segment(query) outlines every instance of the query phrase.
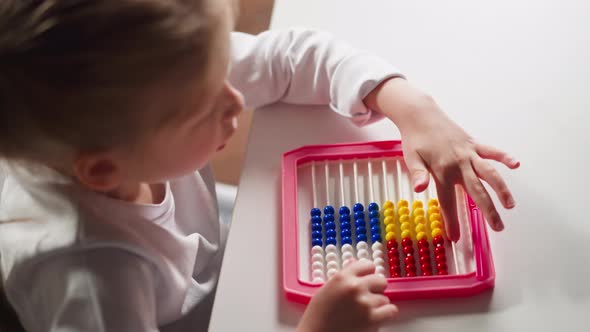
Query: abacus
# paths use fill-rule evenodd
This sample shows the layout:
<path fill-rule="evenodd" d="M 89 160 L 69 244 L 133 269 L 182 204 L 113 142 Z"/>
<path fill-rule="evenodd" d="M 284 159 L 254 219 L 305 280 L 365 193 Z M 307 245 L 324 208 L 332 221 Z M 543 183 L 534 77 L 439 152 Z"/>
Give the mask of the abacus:
<path fill-rule="evenodd" d="M 385 294 L 395 300 L 473 295 L 494 286 L 495 274 L 487 233 L 481 212 L 467 195 L 461 192 L 457 194 L 461 239 L 455 243 L 447 240 L 440 206 L 432 182 L 426 192 L 417 194 L 412 190 L 400 140 L 332 145 L 307 146 L 285 153 L 282 160 L 283 242 L 283 286 L 288 299 L 306 304 L 321 286 L 354 258 L 372 260 L 376 266 L 376 273 L 388 278 L 388 285 Z"/>

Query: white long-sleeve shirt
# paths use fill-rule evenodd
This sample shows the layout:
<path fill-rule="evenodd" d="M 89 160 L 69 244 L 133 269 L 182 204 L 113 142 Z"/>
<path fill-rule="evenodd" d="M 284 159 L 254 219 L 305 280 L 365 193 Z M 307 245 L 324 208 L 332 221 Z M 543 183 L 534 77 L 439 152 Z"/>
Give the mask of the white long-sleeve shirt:
<path fill-rule="evenodd" d="M 46 168 L 6 164 L 0 179 L 0 275 L 6 295 L 28 331 L 157 331 L 205 330 L 208 324 L 212 301 L 221 263 L 226 231 L 219 222 L 212 174 L 209 167 L 166 183 L 166 196 L 159 205 L 136 204 L 112 199 L 89 191 Z M 255 36 L 238 33 L 232 33 L 232 53 L 229 80 L 244 95 L 247 106 L 253 108 L 278 101 L 301 104 L 329 104 L 332 108 L 361 126 L 380 117 L 364 107 L 362 99 L 383 80 L 400 74 L 390 64 L 375 56 L 356 50 L 324 33 L 302 30 L 291 30 L 282 32 L 271 31 Z"/>

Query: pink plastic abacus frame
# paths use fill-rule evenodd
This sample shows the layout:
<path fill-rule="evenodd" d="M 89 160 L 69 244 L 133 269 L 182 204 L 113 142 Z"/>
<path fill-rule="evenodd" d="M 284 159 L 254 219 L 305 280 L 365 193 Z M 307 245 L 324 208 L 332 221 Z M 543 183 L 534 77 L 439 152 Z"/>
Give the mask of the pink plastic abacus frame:
<path fill-rule="evenodd" d="M 309 241 L 309 239 L 300 239 L 298 229 L 298 210 L 297 171 L 299 166 L 313 160 L 320 161 L 359 158 L 368 158 L 399 157 L 403 155 L 401 141 L 378 141 L 374 142 L 328 145 L 305 146 L 285 153 L 282 160 L 282 202 L 283 206 L 282 221 L 283 269 L 283 287 L 288 299 L 296 302 L 307 303 L 322 285 L 301 280 L 299 276 L 299 241 Z M 471 234 L 462 234 L 462 236 L 471 236 L 475 265 L 475 271 L 467 274 L 439 276 L 428 276 L 397 278 L 388 278 L 388 284 L 384 294 L 395 301 L 409 299 L 449 297 L 467 296 L 474 295 L 488 289 L 493 288 L 495 280 L 495 271 L 484 219 L 480 211 L 469 197 L 466 198 Z"/>

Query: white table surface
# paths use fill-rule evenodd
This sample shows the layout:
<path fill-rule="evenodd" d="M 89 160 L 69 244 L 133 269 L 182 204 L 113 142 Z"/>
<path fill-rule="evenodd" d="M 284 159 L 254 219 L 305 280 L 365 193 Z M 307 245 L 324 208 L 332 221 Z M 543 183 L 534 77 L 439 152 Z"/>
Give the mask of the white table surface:
<path fill-rule="evenodd" d="M 522 167 L 513 173 L 499 167 L 518 202 L 514 210 L 501 212 L 507 225 L 504 232 L 490 234 L 497 276 L 494 291 L 468 298 L 398 302 L 401 312 L 398 320 L 384 327 L 383 331 L 514 331 L 590 331 L 590 210 L 588 203 L 590 136 L 590 3 L 583 0 L 462 1 L 409 1 L 279 0 L 276 4 L 272 28 L 277 29 L 296 25 L 324 29 L 360 47 L 370 49 L 398 65 L 411 81 L 430 92 L 450 115 L 478 139 L 507 150 L 522 161 Z M 274 105 L 255 113 L 226 252 L 210 327 L 211 331 L 292 331 L 301 317 L 304 306 L 286 301 L 282 292 L 280 257 L 281 184 L 280 171 L 281 153 L 303 145 L 400 138 L 392 124 L 383 122 L 360 129 L 327 109 Z"/>

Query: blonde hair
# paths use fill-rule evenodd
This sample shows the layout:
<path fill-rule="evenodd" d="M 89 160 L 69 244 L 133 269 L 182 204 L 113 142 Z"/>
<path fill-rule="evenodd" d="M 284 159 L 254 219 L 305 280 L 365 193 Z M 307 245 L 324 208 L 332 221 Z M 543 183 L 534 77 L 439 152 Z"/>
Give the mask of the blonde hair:
<path fill-rule="evenodd" d="M 141 104 L 141 97 L 147 86 L 165 78 L 181 78 L 189 64 L 192 73 L 204 71 L 210 56 L 208 48 L 213 37 L 214 19 L 207 11 L 206 0 L 3 0 L 0 5 L 0 158 L 35 161 L 50 164 L 67 158 L 77 151 L 92 151 L 105 149 L 117 144 L 129 143 L 141 134 L 143 123 L 137 120 L 156 115 L 162 121 L 173 115 L 167 110 L 154 114 L 146 114 Z"/>

